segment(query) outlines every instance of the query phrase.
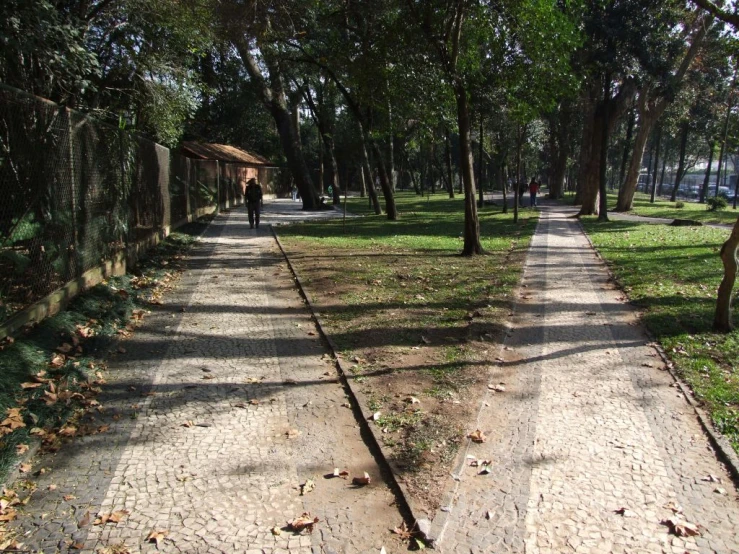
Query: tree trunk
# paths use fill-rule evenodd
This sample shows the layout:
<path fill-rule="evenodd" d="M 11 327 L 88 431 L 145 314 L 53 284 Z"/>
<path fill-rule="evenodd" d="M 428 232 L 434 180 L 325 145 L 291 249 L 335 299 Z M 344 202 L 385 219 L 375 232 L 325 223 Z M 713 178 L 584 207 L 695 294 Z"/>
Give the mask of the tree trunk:
<path fill-rule="evenodd" d="M 703 184 L 700 191 L 699 203 L 705 203 L 709 190 L 711 169 L 712 165 L 715 148 L 715 141 L 711 139 L 708 141 L 709 147 L 709 154 L 708 163 L 705 174 Z"/>
<path fill-rule="evenodd" d="M 460 162 L 464 187 L 465 197 L 464 201 L 465 205 L 464 238 L 462 255 L 467 256 L 484 253 L 480 241 L 480 233 L 475 194 L 475 187 L 473 171 L 473 159 L 471 147 L 470 126 L 467 93 L 462 84 L 458 83 L 455 86 L 460 143 Z"/>
<path fill-rule="evenodd" d="M 662 194 L 663 187 L 666 169 L 667 158 L 668 142 L 666 141 L 663 148 L 662 159 L 662 166 L 660 174 L 659 183 L 657 191 L 658 196 L 661 196 Z"/>
<path fill-rule="evenodd" d="M 599 190 L 600 200 L 598 221 L 603 222 L 608 221 L 607 208 L 606 174 L 607 168 L 607 160 L 609 136 L 609 113 L 611 101 L 611 76 L 609 71 L 605 78 L 603 93 L 602 112 L 602 121 L 599 171 Z"/>
<path fill-rule="evenodd" d="M 393 187 L 389 177 L 379 148 L 377 144 L 373 139 L 370 142 L 374 155 L 379 174 L 381 187 L 386 205 L 387 216 L 389 220 L 394 221 L 398 219 L 398 215 L 394 197 Z"/>
<path fill-rule="evenodd" d="M 670 201 L 675 203 L 678 189 L 686 171 L 685 166 L 686 151 L 689 133 L 689 122 L 685 121 L 682 125 L 681 132 L 680 144 L 679 161 L 674 186 L 671 194 Z"/>
<path fill-rule="evenodd" d="M 274 119 L 282 147 L 286 157 L 288 166 L 302 198 L 304 210 L 310 210 L 319 208 L 319 200 L 306 163 L 303 154 L 301 141 L 295 127 L 292 115 L 287 105 L 282 76 L 278 65 L 267 53 L 263 51 L 265 64 L 269 72 L 269 85 L 251 52 L 250 45 L 241 37 L 237 37 L 231 42 L 239 54 L 247 72 L 259 88 L 262 102 Z"/>
<path fill-rule="evenodd" d="M 514 210 L 514 217 L 513 219 L 514 223 L 518 223 L 521 176 L 521 159 L 523 139 L 525 133 L 519 124 L 517 131 L 516 154 L 515 160 L 516 162 L 516 166 L 514 186 L 513 195 L 514 193 L 514 200 L 513 204 Z"/>
<path fill-rule="evenodd" d="M 508 212 L 507 199 L 508 173 L 506 165 L 501 164 L 501 168 L 502 178 L 501 180 L 502 184 L 503 208 L 502 212 L 505 214 Z"/>
<path fill-rule="evenodd" d="M 630 161 L 625 182 L 619 192 L 617 204 L 615 211 L 620 212 L 625 212 L 632 209 L 633 199 L 637 184 L 643 156 L 647 141 L 653 125 L 656 120 L 656 115 L 650 112 L 640 109 L 639 125 L 634 143 L 634 148 Z M 647 100 L 640 98 L 640 104 Z"/>
<path fill-rule="evenodd" d="M 656 131 L 653 166 L 652 182 L 650 199 L 650 203 L 654 203 L 655 199 L 656 186 L 657 182 L 658 168 L 660 149 L 661 135 L 661 126 L 659 126 Z"/>
<path fill-rule="evenodd" d="M 590 153 L 586 161 L 586 165 L 581 171 L 581 178 L 580 182 L 581 190 L 581 208 L 578 215 L 594 215 L 598 214 L 597 203 L 599 190 L 602 138 L 604 131 L 603 111 L 599 108 L 594 115 L 591 130 L 592 143 L 590 147 Z"/>
<path fill-rule="evenodd" d="M 731 304 L 733 288 L 735 283 L 737 271 L 737 247 L 739 247 L 739 218 L 735 223 L 730 236 L 723 245 L 721 249 L 720 254 L 724 267 L 724 275 L 718 290 L 715 314 L 713 328 L 719 332 L 730 332 L 733 328 L 731 313 Z"/>
<path fill-rule="evenodd" d="M 375 189 L 371 171 L 371 167 L 363 133 L 362 138 L 361 150 L 362 158 L 363 180 L 369 195 L 370 202 L 376 215 L 382 215 L 382 210 Z"/>
<path fill-rule="evenodd" d="M 478 171 L 479 202 L 479 208 L 482 209 L 484 205 L 484 195 L 483 172 L 483 157 L 484 153 L 483 146 L 484 129 L 483 124 L 483 119 L 481 115 L 480 119 L 479 136 L 479 148 Z"/>
<path fill-rule="evenodd" d="M 447 128 L 445 131 L 445 156 L 446 170 L 448 182 L 448 193 L 450 199 L 454 199 L 455 196 L 453 182 L 452 160 L 451 149 L 451 141 L 449 129 Z"/>
<path fill-rule="evenodd" d="M 338 176 L 339 176 L 338 166 L 335 155 L 335 147 L 332 135 L 323 135 L 323 140 L 329 162 L 329 181 L 331 184 L 333 191 L 333 205 L 340 205 L 341 201 L 341 190 Z"/>
<path fill-rule="evenodd" d="M 619 190 L 623 187 L 626 170 L 629 158 L 629 152 L 631 148 L 631 141 L 632 141 L 636 115 L 636 107 L 632 105 L 627 126 L 627 130 L 625 142 L 618 183 Z"/>

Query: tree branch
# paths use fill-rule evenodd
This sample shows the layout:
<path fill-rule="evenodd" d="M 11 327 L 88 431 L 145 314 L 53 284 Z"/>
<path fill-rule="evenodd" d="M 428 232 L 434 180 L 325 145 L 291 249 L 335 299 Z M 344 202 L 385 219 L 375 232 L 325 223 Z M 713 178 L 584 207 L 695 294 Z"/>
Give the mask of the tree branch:
<path fill-rule="evenodd" d="M 716 4 L 709 0 L 692 0 L 696 5 L 703 9 L 716 18 L 732 25 L 736 28 L 739 28 L 739 14 L 729 12 L 718 7 Z"/>

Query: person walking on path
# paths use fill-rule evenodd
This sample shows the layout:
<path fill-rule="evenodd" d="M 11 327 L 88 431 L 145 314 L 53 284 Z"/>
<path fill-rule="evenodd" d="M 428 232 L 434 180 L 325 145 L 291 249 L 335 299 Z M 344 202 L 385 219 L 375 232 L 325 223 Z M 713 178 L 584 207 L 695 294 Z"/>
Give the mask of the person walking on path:
<path fill-rule="evenodd" d="M 529 184 L 530 202 L 530 207 L 536 207 L 536 200 L 538 191 L 540 186 L 534 178 L 532 178 Z"/>
<path fill-rule="evenodd" d="M 261 185 L 257 182 L 255 178 L 252 178 L 247 181 L 246 195 L 248 214 L 250 228 L 253 229 L 256 222 L 256 228 L 259 228 L 260 216 L 260 211 L 263 206 L 263 193 Z"/>

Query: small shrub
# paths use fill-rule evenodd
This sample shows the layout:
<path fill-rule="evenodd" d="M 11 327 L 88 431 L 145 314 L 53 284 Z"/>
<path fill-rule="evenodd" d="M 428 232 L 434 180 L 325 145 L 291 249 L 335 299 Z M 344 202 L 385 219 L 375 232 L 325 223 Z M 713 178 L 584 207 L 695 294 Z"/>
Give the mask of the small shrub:
<path fill-rule="evenodd" d="M 677 209 L 681 209 L 684 208 L 685 204 L 683 201 L 677 201 L 675 205 L 676 210 Z"/>
<path fill-rule="evenodd" d="M 707 206 L 707 211 L 718 211 L 726 209 L 728 205 L 727 199 L 721 196 L 717 197 L 713 197 L 706 200 Z"/>

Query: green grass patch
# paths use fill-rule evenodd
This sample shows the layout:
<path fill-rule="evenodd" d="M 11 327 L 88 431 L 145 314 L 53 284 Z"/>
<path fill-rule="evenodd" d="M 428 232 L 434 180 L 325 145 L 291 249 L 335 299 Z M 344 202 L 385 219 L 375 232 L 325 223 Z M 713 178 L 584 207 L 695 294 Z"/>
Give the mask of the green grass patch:
<path fill-rule="evenodd" d="M 82 293 L 71 302 L 67 309 L 37 325 L 11 340 L 5 340 L 0 347 L 0 412 L 3 420 L 11 409 L 20 407 L 24 425 L 0 437 L 0 481 L 6 481 L 9 470 L 17 460 L 16 446 L 32 442 L 31 432 L 34 428 L 49 430 L 59 429 L 73 414 L 82 409 L 84 402 L 48 401 L 49 381 L 37 388 L 22 388 L 21 383 L 32 383 L 35 375 L 50 381 L 58 392 L 81 393 L 89 399 L 90 381 L 97 379 L 95 373 L 105 368 L 104 356 L 121 332 L 127 332 L 126 327 L 131 325 L 132 316 L 150 306 L 182 268 L 185 254 L 205 227 L 205 223 L 193 223 L 171 235 L 151 251 L 133 273 L 113 278 Z"/>
<path fill-rule="evenodd" d="M 739 216 L 739 210 L 732 209 L 731 204 L 724 210 L 710 211 L 707 204 L 694 201 L 680 200 L 673 202 L 657 198 L 654 203 L 650 202 L 650 196 L 644 193 L 636 192 L 634 199 L 631 214 L 640 216 L 670 219 L 686 219 L 698 221 L 705 224 L 715 223 L 722 224 L 733 224 Z M 608 193 L 608 211 L 614 210 L 617 202 L 617 193 Z M 566 193 L 563 202 L 570 203 L 574 200 L 574 193 Z"/>
<path fill-rule="evenodd" d="M 500 208 L 487 206 L 479 212 L 481 243 L 487 254 L 463 258 L 464 198 L 449 199 L 445 194 L 422 197 L 406 192 L 396 194 L 399 220 L 394 222 L 373 214 L 366 199 L 349 198 L 348 212 L 364 216 L 320 221 L 281 227 L 278 232 L 292 263 L 308 291 L 326 329 L 346 360 L 362 360 L 351 379 L 368 399 L 370 409 L 382 412 L 377 424 L 382 427 L 384 445 L 391 447 L 396 463 L 406 473 L 409 490 L 429 510 L 437 510 L 443 491 L 437 476 L 452 461 L 485 387 L 477 385 L 485 377 L 490 343 L 501 337 L 528 246 L 537 222 L 538 211 L 522 208 L 519 222 L 514 225 L 512 213 L 502 215 Z M 418 397 L 417 411 L 409 411 L 408 396 Z"/>
<path fill-rule="evenodd" d="M 633 302 L 643 311 L 643 320 L 674 362 L 680 375 L 692 388 L 708 410 L 717 429 L 725 434 L 739 453 L 739 330 L 729 334 L 713 333 L 712 326 L 717 288 L 723 274 L 723 267 L 718 254 L 730 231 L 704 227 L 679 227 L 659 226 L 623 221 L 600 224 L 592 218 L 583 218 L 583 223 L 594 244 L 607 262 Z"/>

